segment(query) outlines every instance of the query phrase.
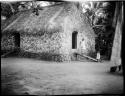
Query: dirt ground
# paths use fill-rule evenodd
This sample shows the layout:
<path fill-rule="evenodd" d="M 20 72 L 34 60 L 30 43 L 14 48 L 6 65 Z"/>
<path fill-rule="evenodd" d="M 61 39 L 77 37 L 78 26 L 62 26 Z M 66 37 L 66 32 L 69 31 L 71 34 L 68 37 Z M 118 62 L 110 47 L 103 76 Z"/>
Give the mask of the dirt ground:
<path fill-rule="evenodd" d="M 1 67 L 2 93 L 3 95 L 8 94 L 14 94 L 21 95 L 25 94 L 36 95 L 64 95 L 68 94 L 72 95 L 77 94 L 77 95 L 82 94 L 122 94 L 123 92 L 123 75 L 120 73 L 115 74 L 111 73 L 109 73 L 110 66 L 113 66 L 107 62 L 100 63 L 94 62 L 82 62 L 78 61 L 66 62 L 62 62 L 64 63 L 57 62 L 43 61 L 34 59 L 26 58 L 14 58 L 10 57 L 12 58 L 1 58 Z"/>

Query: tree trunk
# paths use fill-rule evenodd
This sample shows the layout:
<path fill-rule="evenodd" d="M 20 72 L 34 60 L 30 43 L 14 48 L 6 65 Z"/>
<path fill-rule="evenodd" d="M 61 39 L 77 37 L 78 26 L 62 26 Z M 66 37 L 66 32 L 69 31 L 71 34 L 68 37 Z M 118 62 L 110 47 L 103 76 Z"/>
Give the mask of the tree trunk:
<path fill-rule="evenodd" d="M 116 26 L 114 38 L 112 50 L 111 59 L 111 63 L 115 64 L 115 66 L 121 65 L 121 47 L 122 33 L 123 17 L 123 4 L 121 1 L 119 5 L 120 9 L 119 12 L 115 12 L 120 14 L 118 14 L 118 16 Z M 116 7 L 116 11 L 119 11 L 117 9 Z"/>
<path fill-rule="evenodd" d="M 12 13 L 16 12 L 15 11 L 11 3 L 8 3 L 11 9 Z"/>

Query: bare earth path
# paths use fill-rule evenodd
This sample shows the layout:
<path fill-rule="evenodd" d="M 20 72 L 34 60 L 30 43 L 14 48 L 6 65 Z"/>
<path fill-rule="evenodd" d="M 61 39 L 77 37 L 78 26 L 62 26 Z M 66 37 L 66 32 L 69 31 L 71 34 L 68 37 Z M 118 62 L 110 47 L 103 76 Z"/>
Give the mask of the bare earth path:
<path fill-rule="evenodd" d="M 58 95 L 63 94 L 61 95 L 68 94 L 115 94 L 119 94 L 123 93 L 123 75 L 119 74 L 112 74 L 108 72 L 111 65 L 106 62 L 102 63 L 90 62 L 80 62 L 78 61 L 65 63 L 67 62 L 62 63 L 56 62 L 42 61 L 34 59 L 20 58 L 1 58 L 1 70 L 2 90 L 2 94 L 23 94 L 42 95 Z"/>

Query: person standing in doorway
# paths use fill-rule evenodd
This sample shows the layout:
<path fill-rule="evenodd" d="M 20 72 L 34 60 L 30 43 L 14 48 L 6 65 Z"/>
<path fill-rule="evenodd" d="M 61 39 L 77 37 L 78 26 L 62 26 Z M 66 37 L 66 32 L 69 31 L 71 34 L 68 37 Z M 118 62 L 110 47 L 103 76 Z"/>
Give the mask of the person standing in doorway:
<path fill-rule="evenodd" d="M 99 35 L 96 39 L 96 43 L 95 47 L 96 51 L 96 58 L 99 63 L 101 60 L 100 52 L 101 40 L 101 34 L 99 34 Z"/>

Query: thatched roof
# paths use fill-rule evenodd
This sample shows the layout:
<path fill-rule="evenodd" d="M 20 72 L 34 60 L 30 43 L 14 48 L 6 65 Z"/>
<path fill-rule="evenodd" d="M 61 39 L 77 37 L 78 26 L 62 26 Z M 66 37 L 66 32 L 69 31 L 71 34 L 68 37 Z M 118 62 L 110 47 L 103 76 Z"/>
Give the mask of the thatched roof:
<path fill-rule="evenodd" d="M 60 32 L 58 31 L 62 29 L 62 24 L 64 20 L 62 19 L 66 16 L 71 12 L 71 8 L 75 7 L 70 4 L 72 3 L 64 3 L 62 4 L 54 5 L 46 7 L 42 9 L 37 10 L 39 11 L 39 15 L 38 16 L 33 13 L 33 10 L 26 10 L 18 13 L 7 20 L 6 21 L 4 24 L 2 24 L 1 28 L 2 32 L 23 32 L 23 33 L 25 32 L 31 34 L 29 33 L 36 34 L 42 34 L 46 32 Z M 85 26 L 88 22 L 86 20 L 86 18 L 82 18 L 84 19 Z"/>

